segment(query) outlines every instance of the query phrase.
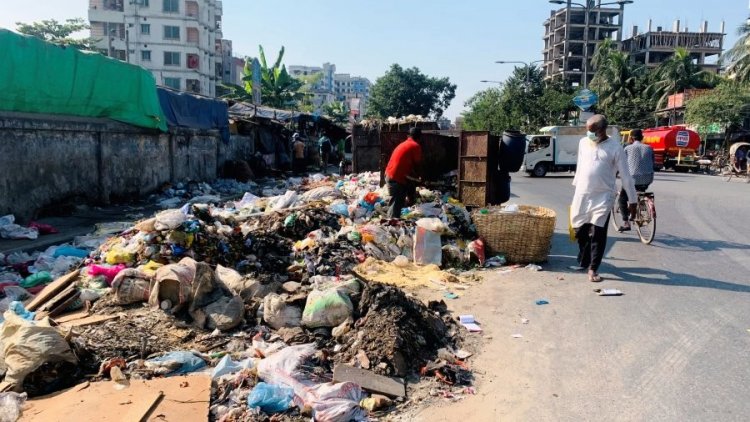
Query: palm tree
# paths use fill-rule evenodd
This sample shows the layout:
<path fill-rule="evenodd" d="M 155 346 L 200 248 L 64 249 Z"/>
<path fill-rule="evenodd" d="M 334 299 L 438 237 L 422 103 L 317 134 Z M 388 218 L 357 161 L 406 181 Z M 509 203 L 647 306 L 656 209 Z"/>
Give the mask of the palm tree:
<path fill-rule="evenodd" d="M 657 99 L 656 104 L 657 109 L 662 106 L 666 101 L 668 96 L 682 92 L 687 89 L 698 88 L 709 88 L 715 86 L 715 75 L 701 69 L 694 62 L 687 49 L 678 46 L 675 50 L 674 55 L 659 65 L 654 75 L 654 82 L 649 86 L 649 90 L 655 99 Z"/>
<path fill-rule="evenodd" d="M 737 30 L 738 39 L 732 48 L 725 52 L 722 58 L 727 64 L 727 72 L 731 77 L 739 82 L 750 82 L 750 17 L 746 22 L 739 26 Z"/>
<path fill-rule="evenodd" d="M 596 73 L 591 84 L 592 88 L 598 93 L 600 100 L 600 106 L 605 109 L 623 100 L 637 96 L 636 87 L 637 80 L 642 68 L 632 66 L 629 62 L 629 55 L 623 52 L 611 50 L 606 53 L 594 57 L 598 59 L 597 62 Z M 601 49 L 596 51 L 599 53 Z"/>

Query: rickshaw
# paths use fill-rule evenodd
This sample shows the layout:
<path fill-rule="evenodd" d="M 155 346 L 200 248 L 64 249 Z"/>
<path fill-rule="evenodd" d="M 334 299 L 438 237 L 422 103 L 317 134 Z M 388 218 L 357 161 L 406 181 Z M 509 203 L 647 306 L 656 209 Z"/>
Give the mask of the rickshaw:
<path fill-rule="evenodd" d="M 748 156 L 750 153 L 750 143 L 746 142 L 738 142 L 731 145 L 729 151 L 729 159 L 722 172 L 726 181 L 730 181 L 734 177 L 745 178 L 746 182 L 750 183 L 750 166 L 748 166 Z"/>

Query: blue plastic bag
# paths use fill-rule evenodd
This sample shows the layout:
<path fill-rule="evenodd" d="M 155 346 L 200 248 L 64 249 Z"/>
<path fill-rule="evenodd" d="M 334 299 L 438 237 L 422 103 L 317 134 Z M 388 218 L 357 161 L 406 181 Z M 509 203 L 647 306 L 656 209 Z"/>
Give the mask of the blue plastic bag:
<path fill-rule="evenodd" d="M 250 358 L 237 362 L 233 360 L 230 355 L 225 355 L 219 362 L 214 369 L 211 376 L 213 380 L 223 375 L 232 374 L 238 372 L 245 368 L 253 368 L 253 362 Z"/>
<path fill-rule="evenodd" d="M 55 258 L 62 256 L 69 256 L 81 258 L 85 258 L 88 257 L 89 253 L 88 251 L 77 248 L 70 246 L 62 246 L 55 249 L 53 256 Z"/>
<path fill-rule="evenodd" d="M 248 396 L 247 401 L 249 408 L 259 407 L 263 412 L 270 413 L 277 413 L 285 411 L 291 407 L 294 396 L 294 389 L 287 387 L 274 385 L 263 382 L 259 382 Z"/>
<path fill-rule="evenodd" d="M 18 301 L 12 301 L 9 305 L 9 310 L 13 311 L 17 315 L 22 318 L 30 321 L 34 320 L 36 313 L 32 312 L 26 310 L 22 302 Z"/>
<path fill-rule="evenodd" d="M 202 359 L 191 352 L 187 351 L 175 351 L 159 357 L 148 359 L 146 362 L 158 365 L 161 364 L 165 364 L 165 366 L 171 366 L 170 363 L 175 362 L 181 363 L 181 366 L 177 369 L 169 373 L 169 375 L 173 375 L 184 374 L 196 371 L 206 366 L 206 362 Z"/>
<path fill-rule="evenodd" d="M 338 204 L 334 204 L 330 206 L 330 210 L 334 213 L 345 217 L 349 217 L 348 205 L 344 203 L 340 203 Z"/>

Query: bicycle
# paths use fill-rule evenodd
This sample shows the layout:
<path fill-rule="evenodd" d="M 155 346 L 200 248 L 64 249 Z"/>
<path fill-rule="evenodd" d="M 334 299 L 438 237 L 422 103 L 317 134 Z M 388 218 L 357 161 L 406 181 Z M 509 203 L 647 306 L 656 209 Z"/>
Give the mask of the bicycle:
<path fill-rule="evenodd" d="M 637 232 L 642 243 L 650 245 L 654 238 L 656 230 L 656 212 L 653 192 L 637 192 L 638 197 L 636 214 L 635 219 L 630 220 L 634 223 Z M 612 212 L 611 222 L 615 230 L 619 230 L 623 222 L 620 214 L 619 205 L 619 198 L 620 192 L 616 197 Z"/>

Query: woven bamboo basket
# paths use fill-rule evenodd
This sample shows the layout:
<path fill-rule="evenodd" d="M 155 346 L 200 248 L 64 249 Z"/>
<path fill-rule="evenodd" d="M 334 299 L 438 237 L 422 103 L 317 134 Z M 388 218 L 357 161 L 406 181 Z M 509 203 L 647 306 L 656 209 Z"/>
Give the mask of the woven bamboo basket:
<path fill-rule="evenodd" d="M 513 213 L 501 212 L 502 207 L 488 207 L 486 214 L 478 210 L 473 212 L 472 217 L 478 233 L 491 253 L 504 255 L 510 263 L 530 263 L 543 262 L 547 260 L 555 227 L 556 215 L 555 211 L 544 207 L 520 205 L 518 212 Z"/>

